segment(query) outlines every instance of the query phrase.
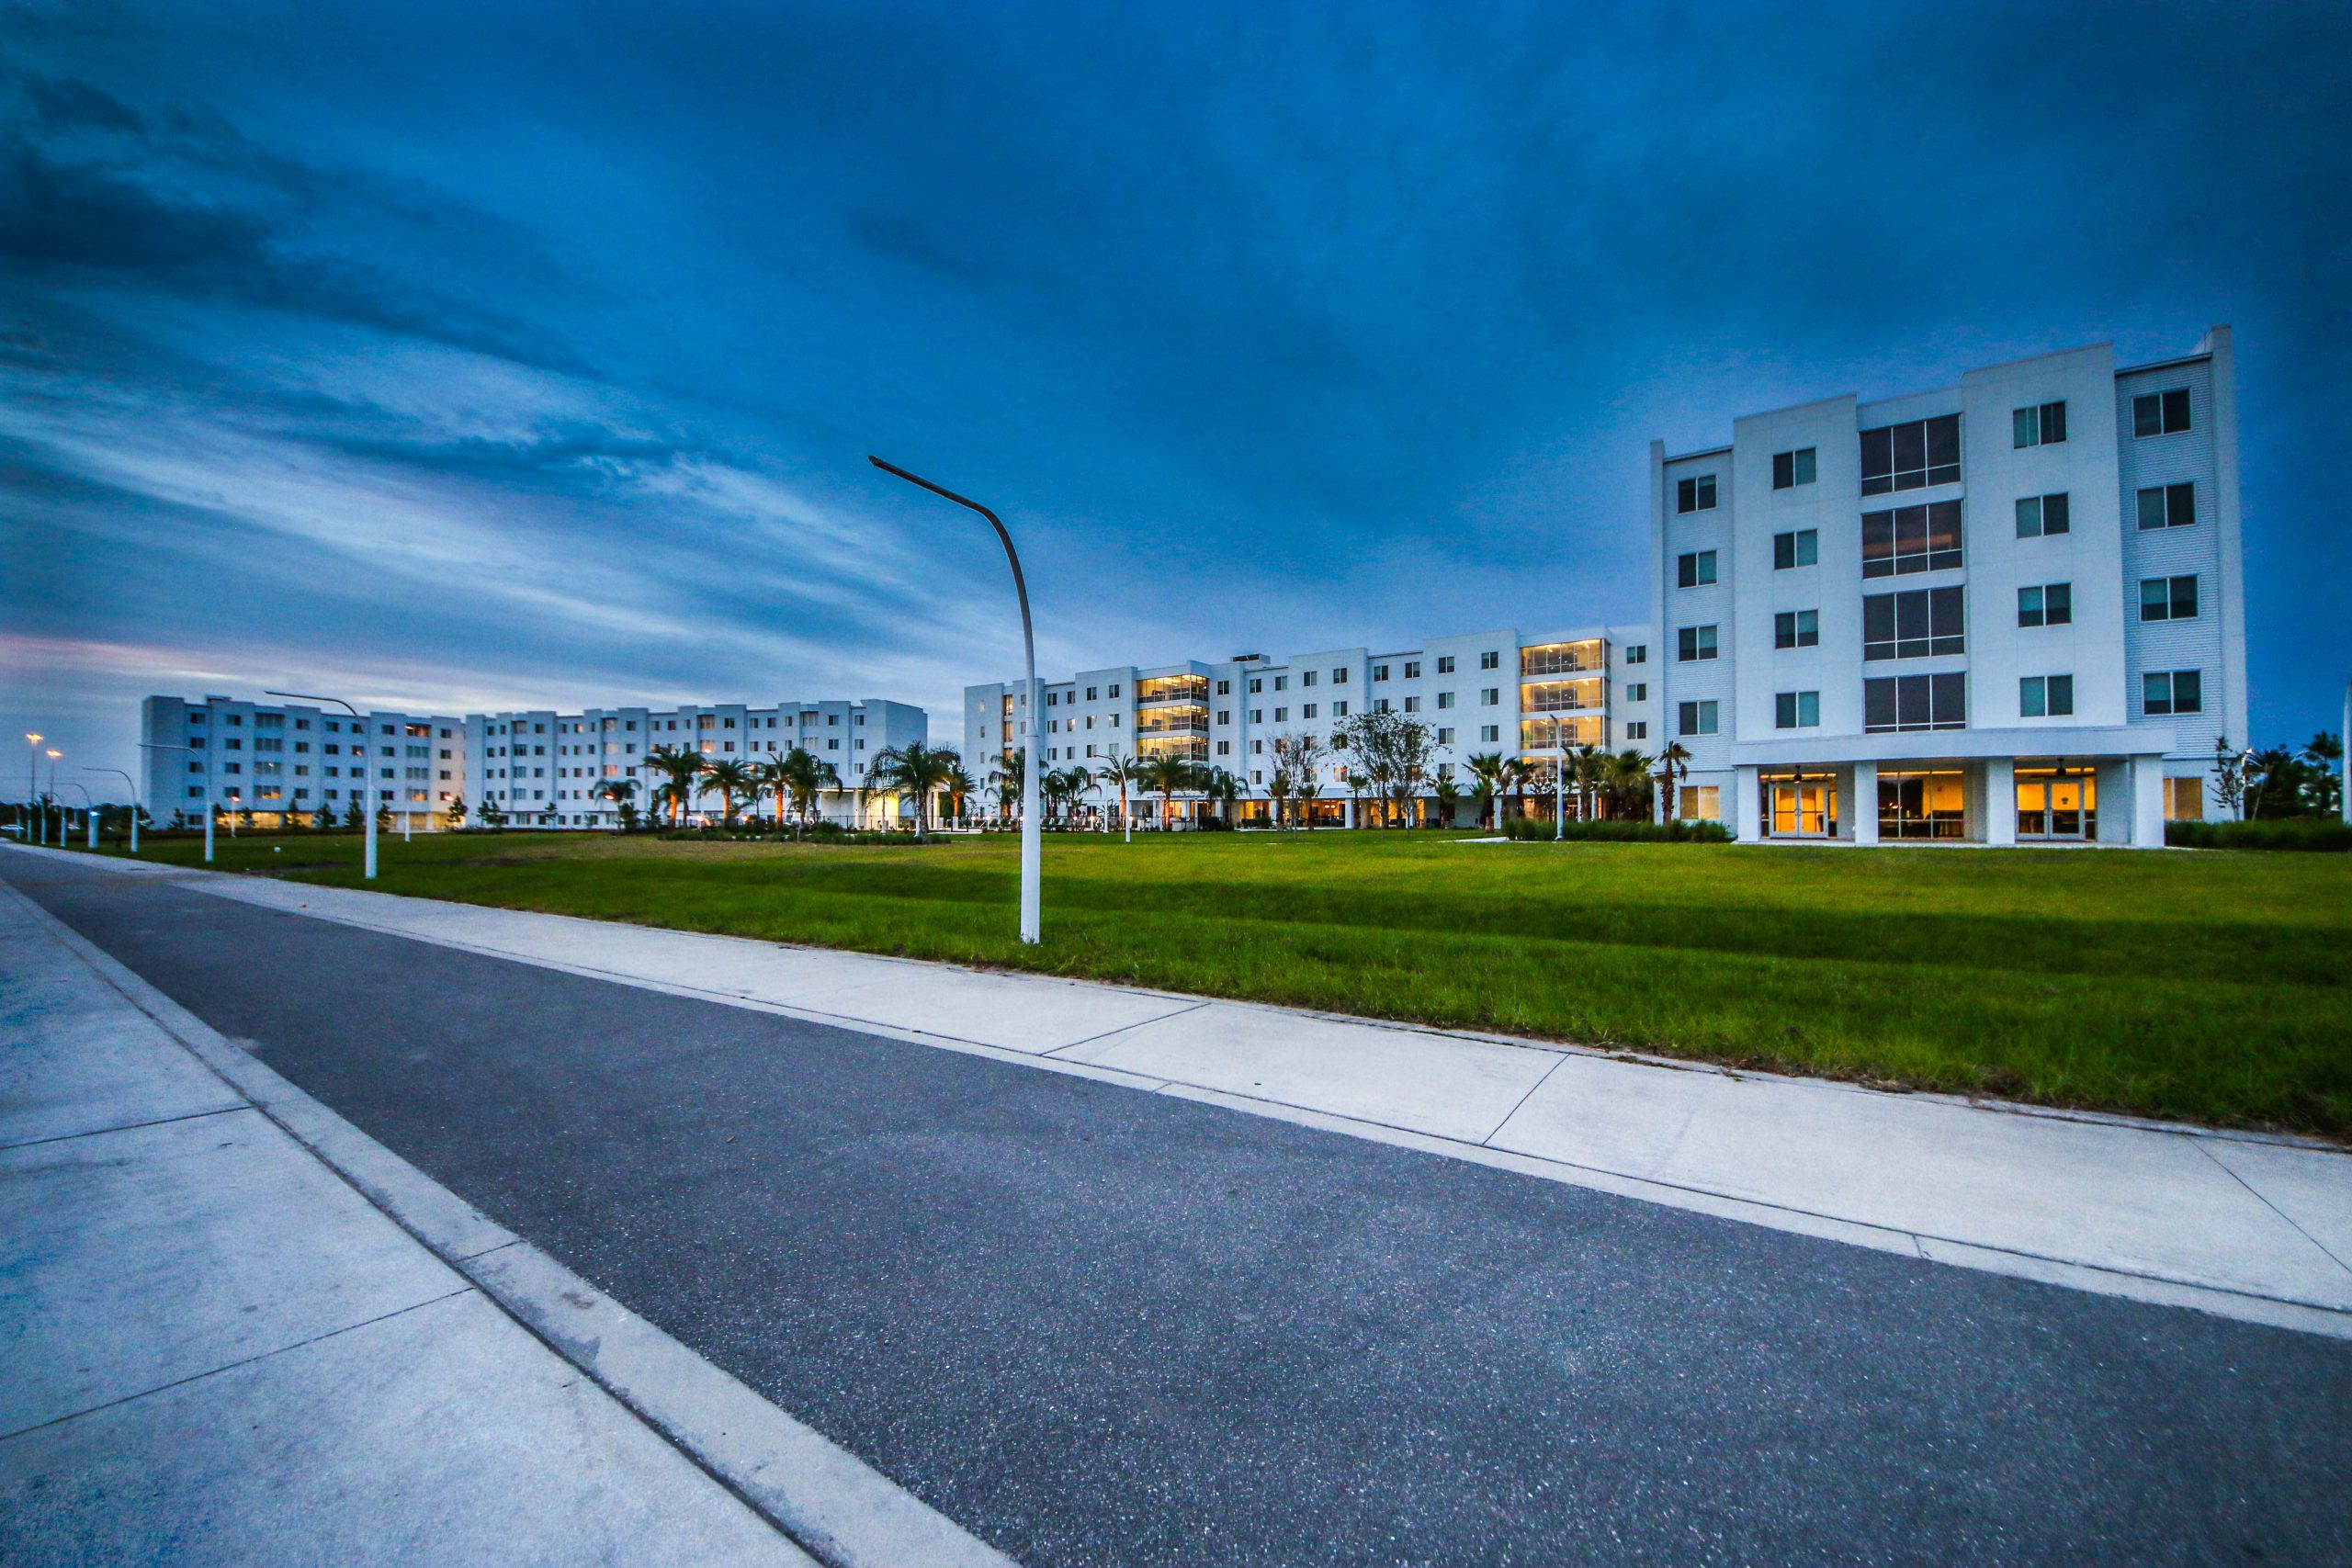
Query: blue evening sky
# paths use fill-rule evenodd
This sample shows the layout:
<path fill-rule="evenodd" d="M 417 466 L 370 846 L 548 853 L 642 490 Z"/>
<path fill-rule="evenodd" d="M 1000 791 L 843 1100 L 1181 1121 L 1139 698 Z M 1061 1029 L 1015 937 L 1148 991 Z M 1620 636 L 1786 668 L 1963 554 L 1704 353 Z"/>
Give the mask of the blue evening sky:
<path fill-rule="evenodd" d="M 2352 276 L 2352 11 L 2342 6 L 1091 5 L 108 4 L 0 3 L 0 732 L 44 729 L 78 762 L 129 766 L 139 695 L 303 688 L 417 708 L 879 694 L 924 703 L 948 739 L 961 683 L 1018 671 L 1009 584 L 984 526 L 865 468 L 872 450 L 999 505 L 1028 555 L 1046 670 L 1631 619 L 1643 614 L 1646 443 L 1714 444 L 1736 414 L 1849 391 L 1877 397 L 1950 383 L 1967 367 L 2109 339 L 2128 363 L 2185 352 L 2212 321 L 2237 327 L 2256 740 L 2298 740 L 2335 721 L 2351 661 L 2352 551 L 2333 478 L 2352 468 L 2344 393 Z"/>

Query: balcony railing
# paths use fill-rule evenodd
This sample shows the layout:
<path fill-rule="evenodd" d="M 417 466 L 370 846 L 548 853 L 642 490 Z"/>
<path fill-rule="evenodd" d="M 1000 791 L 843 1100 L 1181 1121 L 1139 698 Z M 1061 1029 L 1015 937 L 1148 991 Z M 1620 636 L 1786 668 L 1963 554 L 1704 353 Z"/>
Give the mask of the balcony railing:
<path fill-rule="evenodd" d="M 1145 718 L 1139 716 L 1135 731 L 1139 734 L 1173 733 L 1206 734 L 1209 728 L 1207 716 L 1204 714 L 1197 717 L 1176 715 L 1161 715 Z"/>
<path fill-rule="evenodd" d="M 1551 694 L 1532 698 L 1522 698 L 1521 712 L 1537 713 L 1591 711 L 1600 709 L 1603 705 L 1598 702 L 1587 703 L 1573 694 Z"/>
<path fill-rule="evenodd" d="M 1180 701 L 1205 701 L 1209 694 L 1208 682 L 1204 677 L 1188 678 L 1151 678 L 1136 683 L 1136 696 L 1139 705 Z"/>
<path fill-rule="evenodd" d="M 1599 671 L 1604 665 L 1604 645 L 1597 641 L 1569 644 L 1549 645 L 1527 648 L 1521 650 L 1521 675 L 1528 676 Z"/>

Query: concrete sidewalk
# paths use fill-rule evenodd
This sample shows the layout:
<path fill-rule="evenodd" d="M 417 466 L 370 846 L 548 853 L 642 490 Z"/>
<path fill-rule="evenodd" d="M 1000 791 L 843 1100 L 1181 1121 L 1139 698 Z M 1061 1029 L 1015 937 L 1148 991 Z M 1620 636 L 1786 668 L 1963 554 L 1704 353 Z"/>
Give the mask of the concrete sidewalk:
<path fill-rule="evenodd" d="M 74 855 L 74 863 L 174 878 L 220 897 L 580 974 L 777 1011 L 1179 1095 L 1743 1221 L 2065 1285 L 2352 1338 L 2352 1156 L 2313 1143 L 1867 1089 L 1126 988 L 152 866 Z"/>
<path fill-rule="evenodd" d="M 668 1442 L 508 1316 L 103 981 L 11 896 L 0 902 L 0 1559 L 10 1562 L 162 1561 L 235 1562 L 813 1562 Z"/>

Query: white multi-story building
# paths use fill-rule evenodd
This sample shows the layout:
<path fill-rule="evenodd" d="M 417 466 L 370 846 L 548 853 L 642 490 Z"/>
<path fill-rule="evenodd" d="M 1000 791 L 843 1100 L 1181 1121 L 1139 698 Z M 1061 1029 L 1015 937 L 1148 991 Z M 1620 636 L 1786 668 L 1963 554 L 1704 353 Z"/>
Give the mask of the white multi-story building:
<path fill-rule="evenodd" d="M 819 810 L 827 819 L 855 825 L 911 811 L 911 806 L 890 799 L 868 799 L 862 795 L 870 763 L 881 751 L 927 740 L 927 715 L 922 707 L 877 699 L 781 703 L 769 706 L 721 703 L 669 708 L 616 705 L 570 712 L 534 710 L 469 716 L 461 724 L 467 775 L 477 781 L 480 805 L 494 801 L 510 818 L 562 828 L 608 828 L 619 825 L 618 805 L 599 791 L 610 781 L 635 780 L 637 807 L 645 811 L 668 776 L 649 759 L 658 749 L 698 753 L 707 759 L 763 763 L 800 747 L 833 767 L 842 785 L 820 796 Z M 714 815 L 720 809 L 717 795 L 705 790 L 694 808 Z M 773 804 L 760 801 L 753 807 L 773 816 Z"/>
<path fill-rule="evenodd" d="M 428 831 L 450 801 L 466 797 L 463 721 L 455 717 L 379 711 L 358 717 L 306 705 L 254 703 L 215 694 L 196 702 L 151 694 L 141 702 L 142 769 L 146 807 L 155 821 L 200 820 L 208 809 L 254 813 L 257 825 L 281 827 L 289 815 L 345 814 L 354 803 L 392 813 L 395 826 Z"/>
<path fill-rule="evenodd" d="M 1042 682 L 1042 723 L 1034 725 L 1020 680 L 967 686 L 963 707 L 963 751 L 979 783 L 1012 774 L 1034 728 L 1043 768 L 1102 767 L 1114 759 L 1172 754 L 1225 770 L 1241 788 L 1238 815 L 1245 821 L 1265 820 L 1271 809 L 1273 741 L 1283 735 L 1316 735 L 1328 743 L 1334 725 L 1354 714 L 1390 709 L 1420 716 L 1435 732 L 1432 780 L 1450 777 L 1468 795 L 1467 759 L 1486 751 L 1525 758 L 1544 776 L 1532 789 L 1547 791 L 1550 761 L 1560 748 L 1647 746 L 1656 720 L 1648 682 L 1654 655 L 1644 627 L 1596 627 L 1555 637 L 1526 638 L 1514 627 L 1428 640 L 1415 649 L 1385 652 L 1360 646 L 1291 654 L 1279 661 L 1253 652 L 1221 660 L 1088 669 L 1067 680 Z M 1307 820 L 1337 825 L 1354 821 L 1344 753 L 1333 752 L 1318 770 L 1315 797 L 1293 811 Z M 1116 801 L 1115 788 L 1098 785 L 1082 809 L 1102 810 Z"/>
<path fill-rule="evenodd" d="M 1684 818 L 1721 818 L 1739 838 L 2162 843 L 2165 818 L 2201 817 L 2217 740 L 2245 743 L 2246 694 L 2236 432 L 2230 333 L 2219 326 L 2188 356 L 2119 369 L 2103 344 L 1970 372 L 1956 387 L 1866 404 L 1849 396 L 1736 420 L 1730 446 L 1676 456 L 1652 445 L 1655 749 L 1677 741 L 1690 754 L 1677 808 Z"/>

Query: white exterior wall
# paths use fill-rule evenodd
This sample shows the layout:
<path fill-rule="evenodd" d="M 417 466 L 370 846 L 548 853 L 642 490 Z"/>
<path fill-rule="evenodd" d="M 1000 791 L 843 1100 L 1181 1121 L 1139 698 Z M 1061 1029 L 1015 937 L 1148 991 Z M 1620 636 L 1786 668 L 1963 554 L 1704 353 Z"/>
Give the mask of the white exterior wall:
<path fill-rule="evenodd" d="M 512 820 L 563 829 L 618 827 L 617 804 L 596 794 L 607 780 L 634 779 L 637 807 L 647 812 L 667 776 L 647 760 L 657 748 L 684 749 L 718 760 L 762 763 L 800 746 L 836 768 L 844 787 L 820 796 L 820 815 L 848 826 L 866 823 L 888 807 L 858 797 L 868 764 L 880 751 L 927 739 L 927 716 L 920 707 L 876 699 L 859 702 L 833 699 L 774 705 L 715 704 L 675 708 L 600 707 L 572 713 L 525 709 L 469 716 L 464 724 L 470 769 L 480 783 L 481 799 L 468 803 L 478 817 L 481 804 L 494 800 Z M 699 790 L 692 810 L 715 817 L 722 808 L 715 792 Z M 745 815 L 774 815 L 774 801 L 763 796 L 742 808 Z"/>
<path fill-rule="evenodd" d="M 339 711 L 303 704 L 259 703 L 214 694 L 197 702 L 158 694 L 146 697 L 141 704 L 141 798 L 153 821 L 168 824 L 177 813 L 198 821 L 209 807 L 270 817 L 291 811 L 309 816 L 326 809 L 340 818 L 356 796 L 371 809 L 390 809 L 397 826 L 431 831 L 449 800 L 463 798 L 467 784 L 463 722 L 456 717 L 379 711 L 355 719 Z"/>
<path fill-rule="evenodd" d="M 2244 624 L 2227 328 L 2218 328 L 2191 357 L 2119 372 L 2106 344 L 1968 372 L 1959 387 L 1864 404 L 1844 397 L 1736 420 L 1732 446 L 1677 457 L 1652 444 L 1652 602 L 1658 626 L 1656 746 L 1676 739 L 1690 752 L 1689 784 L 1718 788 L 1721 816 L 1740 838 L 1758 837 L 1773 775 L 1822 774 L 1836 779 L 1838 837 L 1875 837 L 1877 774 L 1887 770 L 1962 773 L 1967 781 L 1967 838 L 2012 842 L 2018 829 L 2016 770 L 2062 764 L 2097 779 L 2098 840 L 2160 843 L 2165 777 L 2203 778 L 2218 733 L 2245 734 Z M 1959 480 L 1867 496 L 1861 493 L 1860 434 L 1885 426 L 1956 413 L 1961 424 Z M 1963 591 L 1965 652 L 1866 660 L 1862 613 L 1868 595 L 1951 587 Z M 1863 577 L 1863 513 L 1944 502 L 1961 505 L 1962 564 L 1932 570 Z M 1864 720 L 1867 680 L 1940 672 L 1966 677 L 1964 728 L 1871 733 Z M 2146 671 L 2199 670 L 2206 697 L 2199 715 L 2148 715 L 2141 695 Z M 2132 398 L 2180 387 L 2192 393 L 2192 429 L 2153 438 L 2132 435 Z M 2199 615 L 2186 621 L 2141 621 L 2141 580 L 2190 574 L 2199 577 Z M 2137 526 L 2139 489 L 2186 482 L 2197 486 L 2196 524 L 2145 531 Z M 2072 620 L 2057 626 L 2020 625 L 2019 590 L 2060 583 L 2070 586 Z M 2015 446 L 2012 413 L 2057 401 L 2067 407 L 2064 442 Z M 2063 493 L 2070 498 L 2067 532 L 2019 537 L 2018 500 Z M 2021 706 L 2022 680 L 2071 676 L 2073 713 L 2028 716 Z M 1776 648 L 1775 615 L 1810 609 L 1817 614 L 1817 646 Z M 1816 533 L 1815 564 L 1776 569 L 1774 536 L 1807 528 Z M 1774 455 L 1811 447 L 1815 455 L 1813 483 L 1773 489 Z M 1717 481 L 1716 506 L 1688 513 L 1677 510 L 1678 480 L 1708 473 Z M 1818 725 L 1779 728 L 1781 694 L 1818 693 Z M 1679 587 L 1679 558 L 1702 549 L 1717 552 L 1716 583 Z M 1716 626 L 1715 660 L 1679 658 L 1682 627 Z M 1683 705 L 1716 703 L 1715 734 L 1685 733 Z"/>

